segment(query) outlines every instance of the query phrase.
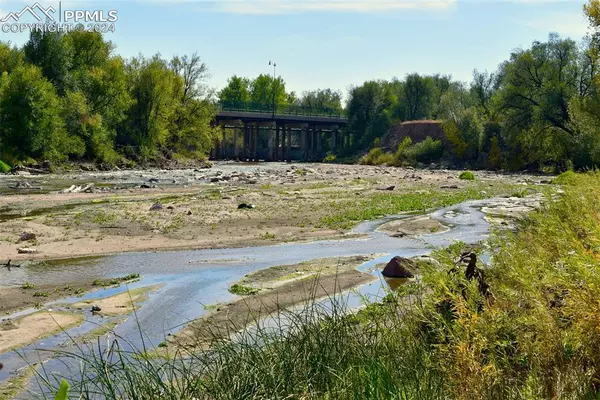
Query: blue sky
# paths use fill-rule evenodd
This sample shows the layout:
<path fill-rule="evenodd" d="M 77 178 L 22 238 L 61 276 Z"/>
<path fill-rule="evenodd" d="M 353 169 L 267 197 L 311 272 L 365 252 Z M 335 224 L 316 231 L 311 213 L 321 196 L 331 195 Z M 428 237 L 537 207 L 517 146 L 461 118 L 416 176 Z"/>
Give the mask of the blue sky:
<path fill-rule="evenodd" d="M 469 82 L 473 69 L 493 70 L 516 48 L 529 46 L 533 40 L 545 40 L 552 31 L 579 41 L 586 34 L 586 23 L 582 13 L 583 0 L 564 1 L 518 0 L 507 1 L 469 0 L 346 0 L 320 1 L 306 0 L 172 1 L 147 0 L 143 1 L 63 1 L 63 8 L 95 10 L 117 10 L 119 18 L 115 26 L 117 31 L 105 36 L 116 44 L 118 53 L 126 57 L 159 53 L 168 58 L 175 54 L 198 53 L 207 64 L 211 75 L 209 84 L 217 89 L 223 86 L 231 75 L 254 77 L 261 73 L 272 73 L 268 60 L 277 61 L 277 73 L 286 80 L 288 90 L 302 91 L 320 88 L 331 88 L 346 93 L 350 85 L 358 85 L 366 80 L 400 78 L 411 72 L 451 74 L 454 78 Z M 10 11 L 18 11 L 31 2 L 20 0 L 0 0 L 0 18 Z M 22 44 L 26 39 L 25 35 L 0 33 L 0 40 Z M 41 4 L 57 6 L 58 1 L 43 0 Z"/>

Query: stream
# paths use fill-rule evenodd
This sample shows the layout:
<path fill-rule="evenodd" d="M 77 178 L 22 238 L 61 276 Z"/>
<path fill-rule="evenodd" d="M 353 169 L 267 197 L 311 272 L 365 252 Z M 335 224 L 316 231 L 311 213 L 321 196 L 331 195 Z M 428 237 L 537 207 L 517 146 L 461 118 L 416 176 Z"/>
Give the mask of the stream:
<path fill-rule="evenodd" d="M 384 255 L 361 265 L 358 269 L 375 275 L 380 278 L 344 293 L 349 308 L 359 307 L 365 297 L 375 301 L 387 293 L 387 286 L 378 269 L 373 268 L 376 264 L 389 261 L 392 256 L 410 257 L 429 254 L 432 249 L 448 246 L 454 241 L 475 243 L 487 238 L 489 225 L 482 210 L 497 207 L 520 207 L 526 199 L 493 199 L 469 201 L 432 212 L 430 217 L 448 226 L 448 231 L 409 238 L 393 238 L 376 229 L 384 223 L 407 216 L 396 216 L 361 223 L 351 232 L 365 235 L 360 238 L 285 244 L 259 247 L 186 251 L 128 253 L 92 259 L 72 260 L 63 264 L 33 265 L 13 270 L 9 273 L 2 271 L 1 284 L 7 286 L 30 282 L 36 284 L 75 281 L 92 276 L 115 277 L 138 272 L 143 278 L 138 282 L 78 297 L 63 299 L 55 303 L 66 304 L 117 294 L 129 289 L 159 284 L 160 288 L 152 293 L 135 314 L 114 328 L 115 334 L 128 340 L 135 346 L 141 346 L 140 326 L 144 334 L 144 346 L 155 347 L 164 340 L 168 334 L 177 332 L 189 321 L 208 313 L 204 306 L 237 299 L 227 290 L 231 285 L 249 273 L 272 266 L 298 263 L 320 258 L 375 254 Z M 0 372 L 0 381 L 9 378 L 13 372 L 27 365 L 47 359 L 49 350 L 58 348 L 65 351 L 75 349 L 70 338 L 84 334 L 106 322 L 108 318 L 96 315 L 85 310 L 86 322 L 63 333 L 40 340 L 19 350 L 0 355 L 0 362 L 5 366 Z M 64 364 L 57 357 L 44 362 L 46 373 L 63 370 Z M 37 311 L 32 309 L 13 314 L 8 318 L 13 318 Z M 53 308 L 50 302 L 44 309 Z"/>

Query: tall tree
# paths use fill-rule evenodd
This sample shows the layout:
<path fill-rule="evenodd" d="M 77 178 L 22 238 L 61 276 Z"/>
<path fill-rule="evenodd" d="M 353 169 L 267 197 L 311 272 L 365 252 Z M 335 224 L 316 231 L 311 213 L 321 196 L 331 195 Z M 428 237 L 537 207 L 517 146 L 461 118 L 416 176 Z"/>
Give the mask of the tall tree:
<path fill-rule="evenodd" d="M 504 133 L 508 142 L 513 145 L 513 152 L 525 163 L 557 162 L 571 157 L 574 140 L 578 134 L 576 126 L 571 119 L 569 111 L 569 103 L 571 98 L 580 94 L 582 71 L 578 48 L 574 41 L 560 38 L 553 33 L 547 42 L 534 42 L 531 49 L 515 51 L 503 67 L 503 82 L 499 93 L 504 122 Z"/>
<path fill-rule="evenodd" d="M 228 79 L 228 85 L 221 90 L 218 95 L 221 102 L 226 103 L 244 103 L 249 102 L 251 98 L 250 93 L 250 80 L 246 78 L 239 77 L 235 75 Z"/>
<path fill-rule="evenodd" d="M 66 133 L 63 121 L 60 117 L 60 101 L 53 86 L 42 74 L 41 70 L 35 66 L 28 65 L 19 67 L 2 80 L 2 86 L 0 90 L 0 141 L 4 150 L 10 152 L 14 157 L 21 158 L 25 156 L 34 157 L 45 157 L 53 159 L 62 159 L 66 154 L 81 155 L 84 150 L 83 143 L 75 138 L 69 137 Z"/>
<path fill-rule="evenodd" d="M 434 109 L 435 103 L 436 86 L 434 80 L 429 77 L 423 77 L 415 73 L 407 76 L 404 83 L 402 104 L 404 109 L 403 115 L 405 120 L 416 120 L 431 117 Z"/>
<path fill-rule="evenodd" d="M 301 97 L 299 100 L 300 106 L 314 110 L 327 110 L 336 112 L 340 112 L 342 109 L 342 103 L 341 105 L 342 95 L 340 91 L 333 91 L 330 89 L 319 89 L 312 91 L 307 91 L 303 92 Z"/>
<path fill-rule="evenodd" d="M 69 37 L 62 33 L 54 32 L 44 32 L 35 30 L 31 33 L 29 41 L 24 45 L 24 53 L 28 62 L 40 67 L 44 75 L 49 81 L 53 83 L 60 95 L 64 94 L 67 88 L 69 73 L 72 67 L 73 59 L 73 49 L 71 41 Z"/>

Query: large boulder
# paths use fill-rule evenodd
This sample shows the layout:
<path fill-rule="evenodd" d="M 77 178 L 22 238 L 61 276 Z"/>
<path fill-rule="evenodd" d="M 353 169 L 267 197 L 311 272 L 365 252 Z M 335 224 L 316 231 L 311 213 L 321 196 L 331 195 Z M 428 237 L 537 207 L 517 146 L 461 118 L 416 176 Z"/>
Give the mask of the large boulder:
<path fill-rule="evenodd" d="M 383 276 L 389 278 L 414 278 L 414 272 L 413 272 L 416 268 L 416 263 L 409 259 L 398 256 L 396 256 L 390 260 L 383 270 L 382 273 Z"/>

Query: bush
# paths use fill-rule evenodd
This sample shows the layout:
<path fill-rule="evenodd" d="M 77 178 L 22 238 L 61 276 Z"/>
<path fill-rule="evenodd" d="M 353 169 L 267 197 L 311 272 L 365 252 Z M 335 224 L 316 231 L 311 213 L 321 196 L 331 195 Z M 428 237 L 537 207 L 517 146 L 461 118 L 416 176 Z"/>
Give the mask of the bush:
<path fill-rule="evenodd" d="M 238 284 L 234 284 L 229 288 L 229 292 L 233 294 L 242 296 L 249 295 L 253 295 L 258 294 L 259 290 L 251 287 Z"/>
<path fill-rule="evenodd" d="M 412 139 L 409 137 L 405 137 L 402 142 L 398 146 L 398 148 L 395 154 L 395 166 L 401 166 L 406 163 L 409 163 L 409 150 L 412 144 Z"/>
<path fill-rule="evenodd" d="M 464 171 L 459 175 L 459 179 L 464 180 L 475 180 L 475 176 L 472 172 L 468 171 Z"/>
<path fill-rule="evenodd" d="M 581 179 L 581 175 L 569 170 L 569 171 L 564 172 L 557 177 L 553 180 L 553 183 L 561 185 L 568 185 L 572 186 L 577 184 L 580 180 Z"/>
<path fill-rule="evenodd" d="M 333 163 L 335 162 L 337 158 L 335 154 L 331 152 L 328 152 L 325 157 L 323 161 L 325 163 Z"/>
<path fill-rule="evenodd" d="M 359 164 L 364 165 L 376 165 L 375 162 L 379 156 L 380 157 L 383 153 L 383 150 L 380 148 L 373 148 L 365 155 L 360 158 L 359 163 Z"/>
<path fill-rule="evenodd" d="M 428 136 L 425 140 L 414 144 L 408 151 L 415 160 L 419 162 L 426 163 L 437 161 L 442 158 L 443 152 L 443 143 L 439 140 L 435 140 Z"/>
<path fill-rule="evenodd" d="M 1 160 L 0 161 L 0 172 L 3 173 L 7 173 L 11 171 L 11 167 L 7 164 Z"/>

